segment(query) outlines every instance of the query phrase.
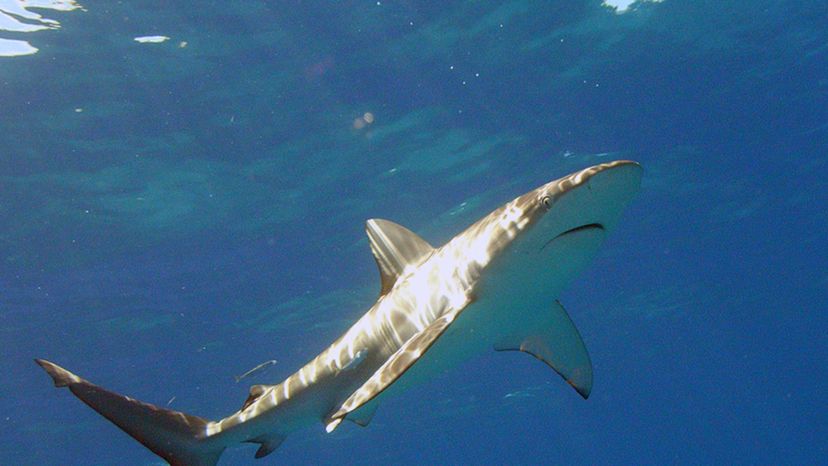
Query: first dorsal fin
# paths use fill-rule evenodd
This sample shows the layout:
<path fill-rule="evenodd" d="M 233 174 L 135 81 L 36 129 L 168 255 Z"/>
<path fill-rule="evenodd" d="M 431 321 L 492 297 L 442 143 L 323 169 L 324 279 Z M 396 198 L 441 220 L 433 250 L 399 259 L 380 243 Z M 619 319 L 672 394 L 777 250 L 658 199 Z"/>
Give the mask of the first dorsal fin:
<path fill-rule="evenodd" d="M 420 263 L 434 251 L 433 247 L 420 237 L 406 228 L 387 220 L 377 219 L 371 219 L 366 222 L 366 229 L 371 249 L 378 266 L 381 277 L 381 295 L 386 294 L 393 286 L 397 279 L 408 265 Z"/>

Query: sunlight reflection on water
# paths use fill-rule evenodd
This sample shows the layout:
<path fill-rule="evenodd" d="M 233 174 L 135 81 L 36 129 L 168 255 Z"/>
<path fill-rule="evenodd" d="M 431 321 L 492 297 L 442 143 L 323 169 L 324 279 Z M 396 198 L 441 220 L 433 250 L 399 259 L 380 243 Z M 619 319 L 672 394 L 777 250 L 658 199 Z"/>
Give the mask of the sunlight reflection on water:
<path fill-rule="evenodd" d="M 44 17 L 37 13 L 30 11 L 31 8 L 64 11 L 70 11 L 84 8 L 74 0 L 0 0 L 0 32 L 34 32 L 60 28 L 60 22 Z M 9 57 L 36 54 L 39 49 L 33 46 L 27 41 L 0 37 L 0 57 Z"/>

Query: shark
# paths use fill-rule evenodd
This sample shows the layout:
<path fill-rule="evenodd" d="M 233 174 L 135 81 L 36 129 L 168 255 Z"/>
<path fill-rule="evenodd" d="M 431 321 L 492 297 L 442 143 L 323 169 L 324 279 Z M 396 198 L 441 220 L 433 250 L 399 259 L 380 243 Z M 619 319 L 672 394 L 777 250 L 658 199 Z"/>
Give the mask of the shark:
<path fill-rule="evenodd" d="M 172 465 L 207 466 L 217 464 L 224 449 L 246 443 L 258 444 L 255 457 L 263 458 L 278 448 L 289 434 L 321 421 L 330 433 L 344 420 L 367 426 L 380 403 L 400 392 L 439 375 L 485 351 L 521 351 L 537 358 L 558 373 L 585 400 L 591 393 L 593 382 L 592 363 L 580 334 L 558 299 L 565 287 L 588 264 L 639 189 L 643 169 L 636 162 L 621 160 L 588 167 L 525 193 L 484 216 L 441 247 L 434 247 L 410 230 L 388 220 L 374 219 L 366 221 L 367 238 L 380 274 L 380 293 L 375 303 L 342 336 L 293 374 L 277 385 L 253 385 L 239 410 L 220 420 L 211 420 L 147 403 L 102 388 L 49 361 L 35 360 L 51 377 L 56 387 L 67 387 L 72 394 Z"/>

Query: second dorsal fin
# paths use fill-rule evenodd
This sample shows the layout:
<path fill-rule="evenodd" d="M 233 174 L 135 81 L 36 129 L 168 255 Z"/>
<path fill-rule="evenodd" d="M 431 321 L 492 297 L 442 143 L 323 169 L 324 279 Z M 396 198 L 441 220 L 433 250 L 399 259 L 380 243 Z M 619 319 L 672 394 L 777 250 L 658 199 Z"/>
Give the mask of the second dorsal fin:
<path fill-rule="evenodd" d="M 414 233 L 404 227 L 390 221 L 379 219 L 371 219 L 366 222 L 366 230 L 372 252 L 379 268 L 381 279 L 381 295 L 386 294 L 393 286 L 407 265 L 420 263 L 432 253 L 434 248 L 424 240 Z"/>
<path fill-rule="evenodd" d="M 265 393 L 266 390 L 272 386 L 259 384 L 251 386 L 249 390 L 249 396 L 242 405 L 241 410 L 245 409 L 252 404 Z"/>

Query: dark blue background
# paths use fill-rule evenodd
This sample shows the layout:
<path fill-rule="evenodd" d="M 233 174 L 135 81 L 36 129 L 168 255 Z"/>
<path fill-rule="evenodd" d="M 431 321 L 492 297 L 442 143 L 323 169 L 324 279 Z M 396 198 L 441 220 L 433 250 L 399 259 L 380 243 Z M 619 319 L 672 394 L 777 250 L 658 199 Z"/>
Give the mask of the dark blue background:
<path fill-rule="evenodd" d="M 825 462 L 828 304 L 828 7 L 823 2 L 664 0 L 618 15 L 597 1 L 455 2 L 389 1 L 377 2 L 83 2 L 86 12 L 50 13 L 63 28 L 26 36 L 41 52 L 0 63 L 0 464 L 159 464 L 160 460 L 65 392 L 55 390 L 31 358 L 45 356 L 95 382 L 144 400 L 214 419 L 238 409 L 248 389 L 232 377 L 269 358 L 280 362 L 250 383 L 276 383 L 320 351 L 371 305 L 380 286 L 362 229 L 366 217 L 391 218 L 439 245 L 502 202 L 568 172 L 610 159 L 635 158 L 645 169 L 642 191 L 592 267 L 562 296 L 592 355 L 596 379 L 592 397 L 586 402 L 543 365 L 521 354 L 491 353 L 383 405 L 368 428 L 347 424 L 330 436 L 320 427 L 295 433 L 264 464 L 800 463 Z M 255 446 L 227 451 L 221 464 L 251 464 Z M 163 44 L 138 44 L 132 38 L 156 33 L 172 37 Z M 366 111 L 375 114 L 375 123 L 357 131 L 352 122 Z"/>

